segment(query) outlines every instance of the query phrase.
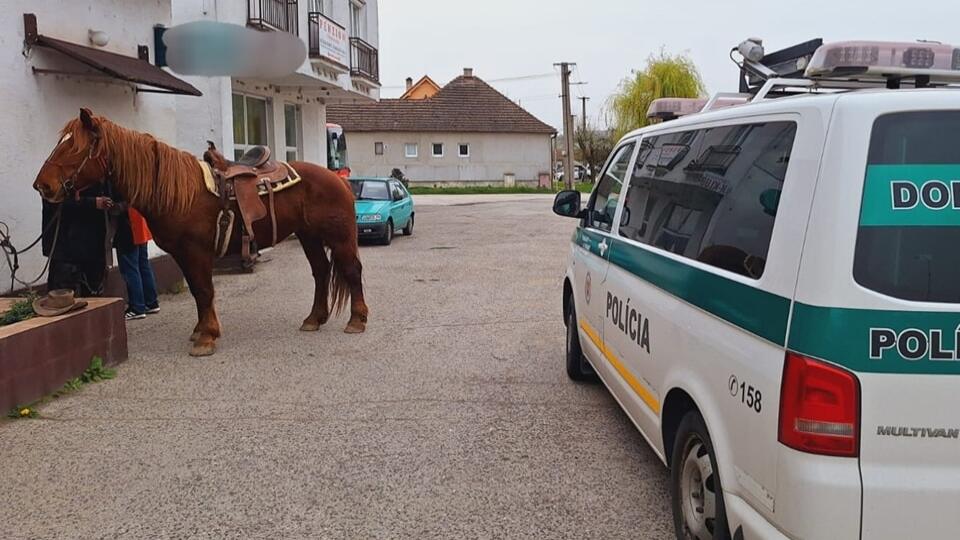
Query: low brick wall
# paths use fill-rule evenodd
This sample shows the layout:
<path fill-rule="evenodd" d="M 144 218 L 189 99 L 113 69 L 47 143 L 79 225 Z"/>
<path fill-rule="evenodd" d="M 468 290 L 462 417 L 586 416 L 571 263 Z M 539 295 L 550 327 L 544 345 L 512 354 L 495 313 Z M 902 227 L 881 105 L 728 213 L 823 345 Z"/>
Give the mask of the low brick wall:
<path fill-rule="evenodd" d="M 126 328 L 124 318 L 125 302 L 119 298 L 91 298 L 87 307 L 62 316 L 49 318 L 37 317 L 0 328 L 0 416 L 16 405 L 28 404 L 60 388 L 69 379 L 79 376 L 89 365 L 94 356 L 100 356 L 108 366 L 125 361 L 128 356 Z M 0 298 L 0 311 L 5 311 L 14 300 Z"/>

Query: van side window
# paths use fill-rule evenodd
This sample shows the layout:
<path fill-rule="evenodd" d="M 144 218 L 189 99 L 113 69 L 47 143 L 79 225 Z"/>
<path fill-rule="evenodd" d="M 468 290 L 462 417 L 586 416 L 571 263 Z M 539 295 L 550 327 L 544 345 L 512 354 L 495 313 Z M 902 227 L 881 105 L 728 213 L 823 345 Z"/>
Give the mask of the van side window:
<path fill-rule="evenodd" d="M 864 287 L 893 297 L 915 301 L 960 303 L 960 281 L 957 277 L 960 264 L 960 150 L 956 135 L 960 130 L 960 111 L 916 111 L 888 114 L 878 117 L 873 126 L 868 155 L 853 271 L 854 279 Z"/>
<path fill-rule="evenodd" d="M 617 206 L 622 185 L 626 179 L 635 144 L 633 141 L 618 148 L 601 177 L 597 187 L 594 191 L 588 206 L 589 211 L 586 220 L 586 226 L 595 228 L 605 231 L 610 231 Z"/>
<path fill-rule="evenodd" d="M 643 144 L 651 149 L 644 160 L 638 159 L 631 178 L 619 229 L 622 236 L 733 272 L 756 279 L 763 273 L 782 187 L 796 131 L 794 122 L 767 122 L 687 131 L 644 139 Z"/>

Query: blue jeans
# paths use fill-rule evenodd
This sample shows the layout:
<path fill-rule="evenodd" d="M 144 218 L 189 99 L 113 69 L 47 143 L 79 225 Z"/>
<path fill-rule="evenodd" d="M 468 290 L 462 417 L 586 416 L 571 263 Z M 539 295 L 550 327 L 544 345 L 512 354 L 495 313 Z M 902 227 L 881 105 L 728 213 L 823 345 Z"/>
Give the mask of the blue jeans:
<path fill-rule="evenodd" d="M 128 310 L 140 314 L 144 313 L 147 309 L 158 307 L 158 298 L 155 278 L 147 256 L 147 244 L 135 245 L 131 251 L 125 252 L 118 251 L 119 270 L 127 285 L 128 299 Z"/>

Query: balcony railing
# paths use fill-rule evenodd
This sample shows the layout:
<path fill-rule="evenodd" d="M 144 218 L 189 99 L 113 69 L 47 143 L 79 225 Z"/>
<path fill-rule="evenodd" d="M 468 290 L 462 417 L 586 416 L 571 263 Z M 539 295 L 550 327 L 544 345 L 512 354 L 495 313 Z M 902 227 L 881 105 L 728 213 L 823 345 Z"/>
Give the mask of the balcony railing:
<path fill-rule="evenodd" d="M 288 32 L 299 36 L 298 23 L 298 0 L 248 0 L 248 25 L 263 30 L 274 30 Z"/>
<path fill-rule="evenodd" d="M 343 26 L 319 12 L 308 12 L 308 34 L 309 54 L 310 58 L 322 58 L 347 68 L 350 62 L 350 56 L 347 31 Z"/>
<path fill-rule="evenodd" d="M 351 76 L 358 76 L 366 78 L 371 81 L 379 84 L 379 73 L 378 50 L 361 38 L 350 37 L 350 60 Z"/>

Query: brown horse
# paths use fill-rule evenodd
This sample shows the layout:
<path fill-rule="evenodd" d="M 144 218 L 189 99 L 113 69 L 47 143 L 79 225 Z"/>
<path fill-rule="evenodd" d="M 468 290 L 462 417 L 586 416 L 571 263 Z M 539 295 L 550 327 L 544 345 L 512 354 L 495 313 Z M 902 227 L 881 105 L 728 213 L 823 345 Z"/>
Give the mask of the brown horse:
<path fill-rule="evenodd" d="M 172 255 L 184 274 L 197 306 L 198 322 L 193 330 L 191 356 L 212 355 L 221 330 L 214 304 L 212 273 L 217 218 L 220 208 L 220 200 L 204 188 L 203 171 L 193 155 L 166 145 L 150 135 L 126 129 L 82 108 L 79 117 L 68 122 L 61 131 L 61 139 L 41 169 L 33 186 L 45 200 L 55 203 L 95 183 L 108 179 L 120 195 L 145 216 L 158 246 Z M 331 312 L 339 312 L 350 296 L 352 314 L 344 332 L 357 333 L 365 331 L 368 312 L 363 296 L 353 195 L 345 181 L 327 169 L 308 162 L 291 162 L 292 166 L 302 178 L 300 182 L 275 194 L 277 241 L 296 233 L 311 266 L 315 284 L 313 307 L 299 329 L 314 332 L 329 319 Z M 263 219 L 253 224 L 257 244 L 262 247 L 271 246 L 273 237 L 270 219 Z M 239 253 L 240 235 L 234 233 L 227 253 Z"/>

